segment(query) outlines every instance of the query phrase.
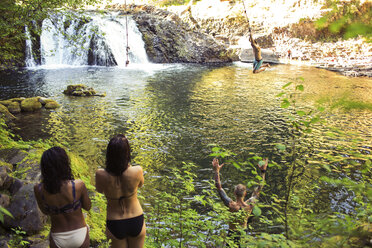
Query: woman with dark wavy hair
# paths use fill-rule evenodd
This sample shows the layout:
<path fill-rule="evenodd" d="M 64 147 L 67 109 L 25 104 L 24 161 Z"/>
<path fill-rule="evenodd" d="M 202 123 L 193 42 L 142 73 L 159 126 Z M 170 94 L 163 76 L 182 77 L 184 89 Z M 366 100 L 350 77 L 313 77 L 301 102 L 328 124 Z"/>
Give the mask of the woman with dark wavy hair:
<path fill-rule="evenodd" d="M 91 202 L 88 196 L 88 193 L 83 180 L 74 180 L 71 170 L 69 157 L 64 149 L 60 147 L 53 147 L 43 153 L 40 164 L 42 177 L 42 182 L 34 186 L 34 191 L 37 202 L 40 209 L 43 213 L 51 217 L 50 243 L 50 247 L 67 248 L 89 247 L 89 231 L 84 219 L 82 208 L 88 211 L 91 207 Z"/>
<path fill-rule="evenodd" d="M 142 208 L 137 197 L 137 189 L 142 186 L 144 182 L 143 171 L 140 166 L 131 166 L 130 146 L 127 139 L 124 135 L 120 134 L 113 137 L 110 141 L 107 147 L 106 158 L 106 168 L 96 170 L 96 188 L 98 192 L 102 193 L 106 196 L 107 202 L 106 232 L 107 236 L 112 242 L 110 246 L 114 248 L 121 247 L 143 247 L 146 234 L 146 228 Z"/>

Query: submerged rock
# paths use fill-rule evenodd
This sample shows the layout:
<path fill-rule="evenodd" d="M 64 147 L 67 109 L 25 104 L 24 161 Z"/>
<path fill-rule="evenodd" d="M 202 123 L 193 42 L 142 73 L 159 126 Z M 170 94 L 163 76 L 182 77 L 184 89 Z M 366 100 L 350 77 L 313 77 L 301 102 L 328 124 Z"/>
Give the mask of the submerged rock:
<path fill-rule="evenodd" d="M 77 84 L 79 85 L 68 85 L 67 88 L 63 93 L 67 95 L 74 96 L 105 96 L 105 93 L 101 94 L 97 94 L 97 92 L 92 88 L 82 84 Z"/>
<path fill-rule="evenodd" d="M 42 104 L 39 102 L 39 98 L 37 97 L 32 97 L 34 98 L 30 98 L 24 99 L 21 103 L 21 107 L 22 111 L 28 112 L 32 112 L 42 108 Z"/>

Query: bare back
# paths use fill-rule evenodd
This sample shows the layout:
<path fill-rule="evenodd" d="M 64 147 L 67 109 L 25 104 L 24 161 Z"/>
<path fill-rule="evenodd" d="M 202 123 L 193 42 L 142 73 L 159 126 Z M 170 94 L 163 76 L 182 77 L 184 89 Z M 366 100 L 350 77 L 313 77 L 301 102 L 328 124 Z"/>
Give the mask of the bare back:
<path fill-rule="evenodd" d="M 73 189 L 71 181 L 64 182 L 61 187 L 60 193 L 52 194 L 48 193 L 44 188 L 42 184 L 34 185 L 34 191 L 37 202 L 40 209 L 44 214 L 51 216 L 51 232 L 61 232 L 68 231 L 86 226 L 85 222 L 81 208 L 89 211 L 91 204 L 84 182 L 80 180 L 75 180 L 75 192 L 76 196 L 74 200 L 73 193 Z M 81 207 L 78 208 L 65 213 L 49 213 L 45 206 L 49 206 L 60 207 L 68 205 L 80 198 L 81 203 Z"/>
<path fill-rule="evenodd" d="M 143 172 L 142 168 L 139 166 L 129 166 L 122 174 L 121 176 L 115 176 L 109 173 L 103 169 L 98 169 L 96 173 L 96 187 L 98 192 L 102 193 L 106 196 L 107 202 L 107 220 L 114 220 L 132 218 L 141 215 L 143 211 L 137 197 L 137 192 L 138 188 L 142 186 L 144 181 Z"/>

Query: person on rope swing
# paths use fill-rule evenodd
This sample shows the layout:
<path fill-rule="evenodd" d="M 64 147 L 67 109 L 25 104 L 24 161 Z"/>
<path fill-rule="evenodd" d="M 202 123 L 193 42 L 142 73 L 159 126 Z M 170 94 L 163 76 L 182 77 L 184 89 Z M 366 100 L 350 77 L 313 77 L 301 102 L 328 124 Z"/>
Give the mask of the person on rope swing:
<path fill-rule="evenodd" d="M 215 185 L 217 189 L 219 195 L 225 206 L 229 208 L 229 211 L 233 214 L 235 218 L 232 218 L 229 223 L 229 228 L 227 236 L 231 239 L 240 247 L 240 232 L 239 228 L 246 230 L 247 224 L 253 216 L 250 216 L 252 212 L 253 208 L 259 197 L 260 193 L 263 188 L 265 181 L 265 175 L 268 163 L 268 159 L 263 160 L 264 164 L 263 165 L 257 164 L 261 172 L 262 181 L 259 186 L 255 188 L 251 196 L 248 200 L 244 201 L 244 199 L 247 193 L 246 190 L 246 186 L 242 184 L 239 184 L 235 186 L 234 194 L 236 199 L 234 201 L 228 197 L 221 185 L 219 172 L 224 164 L 220 165 L 218 159 L 214 158 L 212 164 L 215 176 Z"/>
<path fill-rule="evenodd" d="M 251 43 L 255 59 L 254 63 L 253 64 L 253 73 L 258 73 L 263 71 L 267 69 L 266 68 L 270 67 L 270 64 L 268 63 L 263 64 L 263 59 L 261 55 L 261 48 L 253 38 L 251 30 L 251 28 L 249 28 L 250 35 L 249 40 Z"/>

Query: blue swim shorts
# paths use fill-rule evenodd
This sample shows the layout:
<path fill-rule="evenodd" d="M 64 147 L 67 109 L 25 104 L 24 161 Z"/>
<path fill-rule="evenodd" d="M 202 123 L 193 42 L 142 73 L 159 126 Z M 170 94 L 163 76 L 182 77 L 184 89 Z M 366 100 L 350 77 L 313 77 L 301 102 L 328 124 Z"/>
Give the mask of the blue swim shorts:
<path fill-rule="evenodd" d="M 253 70 L 260 70 L 258 69 L 262 66 L 263 62 L 263 59 L 262 59 L 258 61 L 256 59 L 253 63 Z"/>

